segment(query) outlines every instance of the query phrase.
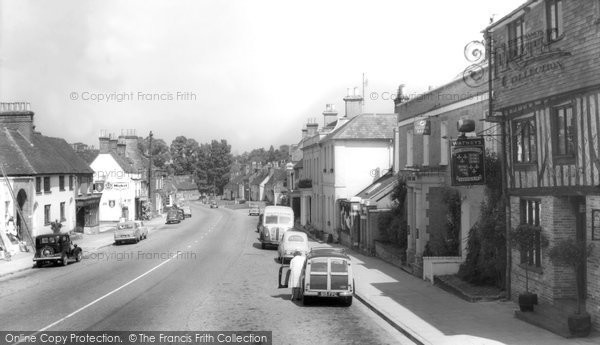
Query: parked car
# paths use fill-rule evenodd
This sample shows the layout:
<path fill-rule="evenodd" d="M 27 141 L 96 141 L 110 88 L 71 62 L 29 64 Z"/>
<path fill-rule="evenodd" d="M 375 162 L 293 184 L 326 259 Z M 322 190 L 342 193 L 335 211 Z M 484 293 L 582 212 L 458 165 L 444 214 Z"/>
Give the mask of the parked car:
<path fill-rule="evenodd" d="M 178 213 L 178 217 L 180 221 L 184 220 L 185 218 L 185 214 L 183 209 L 182 208 L 178 208 L 177 211 Z"/>
<path fill-rule="evenodd" d="M 210 203 L 210 208 L 218 208 L 218 204 L 217 204 L 216 200 L 211 200 Z"/>
<path fill-rule="evenodd" d="M 308 254 L 300 275 L 300 294 L 303 304 L 308 304 L 315 298 L 338 298 L 346 306 L 351 306 L 355 287 L 351 262 L 350 258 L 343 249 L 328 248 L 313 248 Z M 287 279 L 289 276 L 289 265 L 282 265 L 279 270 L 279 288 L 287 288 L 288 283 Z"/>
<path fill-rule="evenodd" d="M 114 236 L 115 244 L 121 244 L 125 242 L 132 242 L 136 243 L 143 239 L 147 238 L 148 231 L 141 221 L 128 221 L 126 222 L 118 223 L 115 231 Z"/>
<path fill-rule="evenodd" d="M 33 260 L 38 268 L 43 266 L 46 263 L 56 263 L 60 262 L 65 267 L 69 261 L 79 262 L 83 258 L 82 249 L 72 242 L 69 234 L 43 234 L 45 235 L 40 235 L 35 238 L 35 252 Z"/>
<path fill-rule="evenodd" d="M 297 231 L 290 230 L 285 232 L 280 243 L 278 247 L 278 260 L 282 263 L 284 263 L 286 259 L 291 259 L 296 251 L 301 251 L 305 256 L 308 252 L 308 238 L 305 232 Z"/>
<path fill-rule="evenodd" d="M 182 206 L 181 209 L 182 209 L 184 214 L 184 218 L 192 217 L 191 209 L 190 206 Z"/>
<path fill-rule="evenodd" d="M 179 213 L 176 208 L 171 208 L 167 213 L 166 222 L 167 224 L 176 223 L 180 223 L 181 221 L 180 216 L 179 218 Z"/>
<path fill-rule="evenodd" d="M 260 213 L 260 208 L 257 206 L 259 205 L 251 204 L 249 210 L 249 216 L 258 216 Z"/>
<path fill-rule="evenodd" d="M 284 233 L 285 232 L 293 228 L 294 213 L 290 207 L 284 206 L 266 206 L 263 213 L 262 223 L 259 230 L 259 237 L 262 249 L 265 249 L 267 245 L 279 245 Z"/>

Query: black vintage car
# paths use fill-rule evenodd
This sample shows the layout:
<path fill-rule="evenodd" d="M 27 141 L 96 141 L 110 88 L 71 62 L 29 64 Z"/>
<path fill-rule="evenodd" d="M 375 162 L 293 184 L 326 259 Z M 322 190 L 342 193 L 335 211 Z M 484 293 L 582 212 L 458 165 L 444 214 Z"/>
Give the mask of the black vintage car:
<path fill-rule="evenodd" d="M 79 262 L 82 258 L 82 249 L 75 244 L 72 243 L 69 234 L 46 234 L 37 236 L 35 240 L 35 254 L 33 260 L 36 264 L 37 267 L 41 267 L 46 263 L 56 263 L 60 262 L 63 266 L 67 265 L 69 261 Z"/>

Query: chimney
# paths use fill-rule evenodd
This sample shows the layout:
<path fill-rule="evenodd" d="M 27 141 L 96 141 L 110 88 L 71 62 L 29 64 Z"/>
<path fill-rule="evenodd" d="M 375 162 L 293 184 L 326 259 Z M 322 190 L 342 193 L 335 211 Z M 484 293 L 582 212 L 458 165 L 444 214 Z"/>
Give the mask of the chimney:
<path fill-rule="evenodd" d="M 326 126 L 333 122 L 337 120 L 337 116 L 338 114 L 336 110 L 335 109 L 335 105 L 333 104 L 326 104 L 326 107 L 324 113 L 323 111 L 324 122 L 324 126 Z"/>
<path fill-rule="evenodd" d="M 307 123 L 306 125 L 307 133 L 307 137 L 312 137 L 316 135 L 318 130 L 318 123 L 314 122 L 310 123 Z"/>
<path fill-rule="evenodd" d="M 117 147 L 118 139 L 115 139 L 115 135 L 113 134 L 111 134 L 109 140 L 109 150 L 112 152 L 116 153 L 117 151 Z"/>
<path fill-rule="evenodd" d="M 102 154 L 106 154 L 110 152 L 109 137 L 109 136 L 106 131 L 107 130 L 102 130 L 99 137 L 99 153 Z"/>
<path fill-rule="evenodd" d="M 121 136 L 118 139 L 116 150 L 117 154 L 124 157 L 126 153 L 126 147 L 125 138 Z"/>
<path fill-rule="evenodd" d="M 136 134 L 136 130 L 134 129 L 127 129 L 121 131 L 121 135 L 124 139 L 124 142 L 126 146 L 125 151 L 127 155 L 128 156 L 132 157 L 138 155 L 139 150 L 138 147 L 138 137 Z"/>
<path fill-rule="evenodd" d="M 30 104 L 26 102 L 14 102 L 12 103 L 0 103 L 0 126 L 12 130 L 17 130 L 26 138 L 30 141 L 34 131 L 33 121 L 34 113 L 30 109 Z"/>
<path fill-rule="evenodd" d="M 308 129 L 304 128 L 302 130 L 302 139 L 305 139 L 307 136 L 307 130 Z"/>
<path fill-rule="evenodd" d="M 400 84 L 397 91 L 396 98 L 394 99 L 395 111 L 396 114 L 399 114 L 400 110 L 400 105 L 408 99 L 403 95 L 403 89 L 405 86 L 404 84 Z"/>
<path fill-rule="evenodd" d="M 342 99 L 345 101 L 345 117 L 350 119 L 358 115 L 362 112 L 362 104 L 363 98 L 358 92 L 357 88 L 352 89 L 348 88 L 347 96 Z"/>

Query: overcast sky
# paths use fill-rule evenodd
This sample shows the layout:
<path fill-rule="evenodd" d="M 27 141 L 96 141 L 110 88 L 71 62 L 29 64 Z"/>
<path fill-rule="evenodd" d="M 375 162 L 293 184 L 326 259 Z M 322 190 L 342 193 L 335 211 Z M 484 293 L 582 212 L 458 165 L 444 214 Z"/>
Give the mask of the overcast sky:
<path fill-rule="evenodd" d="M 343 98 L 349 87 L 361 87 L 362 72 L 368 78 L 366 112 L 393 112 L 393 102 L 387 98 L 405 83 L 407 92 L 423 92 L 429 85 L 438 86 L 451 80 L 469 65 L 463 53 L 465 45 L 473 40 L 480 40 L 491 15 L 499 19 L 525 0 L 349 1 L 310 1 L 254 0 L 174 1 L 0 0 L 0 98 L 2 102 L 24 101 L 32 103 L 37 128 L 46 135 L 62 137 L 71 143 L 79 141 L 97 146 L 97 136 L 102 129 L 119 134 L 121 129 L 136 128 L 138 135 L 146 136 L 150 130 L 169 143 L 180 134 L 202 142 L 224 138 L 232 145 L 235 154 L 255 148 L 296 143 L 308 118 L 315 118 L 321 124 L 325 103 L 334 103 L 343 116 Z M 370 100 L 372 92 L 380 97 L 376 100 Z"/>

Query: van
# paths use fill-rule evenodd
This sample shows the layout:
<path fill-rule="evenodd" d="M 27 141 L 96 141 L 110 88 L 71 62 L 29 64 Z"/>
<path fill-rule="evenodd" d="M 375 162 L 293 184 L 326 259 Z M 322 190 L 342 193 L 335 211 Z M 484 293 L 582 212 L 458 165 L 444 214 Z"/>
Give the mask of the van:
<path fill-rule="evenodd" d="M 267 245 L 273 245 L 278 246 L 285 232 L 293 228 L 294 224 L 294 212 L 290 207 L 282 206 L 267 206 L 264 210 L 259 232 L 262 249 L 265 249 Z"/>

